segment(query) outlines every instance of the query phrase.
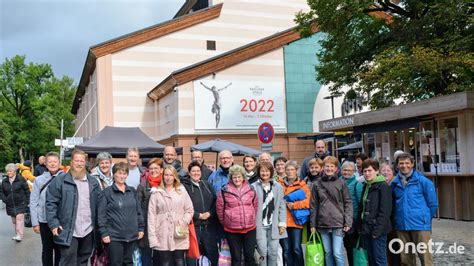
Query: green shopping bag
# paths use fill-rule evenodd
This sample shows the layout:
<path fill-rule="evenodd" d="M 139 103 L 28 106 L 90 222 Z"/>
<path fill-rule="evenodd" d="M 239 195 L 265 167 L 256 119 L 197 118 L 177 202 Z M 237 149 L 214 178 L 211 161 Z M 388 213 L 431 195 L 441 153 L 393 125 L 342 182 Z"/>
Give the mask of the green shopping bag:
<path fill-rule="evenodd" d="M 305 263 L 306 266 L 324 266 L 324 263 L 325 255 L 323 246 L 319 233 L 315 232 L 316 233 L 311 233 L 309 240 L 306 244 Z"/>
<path fill-rule="evenodd" d="M 360 241 L 360 236 L 359 236 L 357 241 L 356 246 L 353 250 L 353 261 L 354 265 L 368 265 L 368 257 L 367 252 L 364 248 L 359 245 Z"/>

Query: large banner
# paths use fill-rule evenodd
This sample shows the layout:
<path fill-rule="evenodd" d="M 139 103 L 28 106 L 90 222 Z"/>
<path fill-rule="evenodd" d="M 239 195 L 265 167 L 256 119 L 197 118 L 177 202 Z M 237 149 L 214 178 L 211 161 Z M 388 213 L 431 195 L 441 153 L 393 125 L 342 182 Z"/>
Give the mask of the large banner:
<path fill-rule="evenodd" d="M 278 82 L 246 81 L 232 81 L 210 80 L 194 80 L 195 127 L 196 130 L 203 129 L 209 130 L 214 129 L 257 129 L 260 124 L 264 122 L 269 122 L 277 130 L 286 130 L 286 124 L 284 90 L 283 83 Z"/>

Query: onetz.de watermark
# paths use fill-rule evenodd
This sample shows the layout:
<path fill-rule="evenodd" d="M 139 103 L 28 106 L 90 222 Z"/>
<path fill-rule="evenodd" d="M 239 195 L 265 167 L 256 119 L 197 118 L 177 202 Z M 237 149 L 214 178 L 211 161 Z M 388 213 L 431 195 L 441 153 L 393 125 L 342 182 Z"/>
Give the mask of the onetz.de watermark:
<path fill-rule="evenodd" d="M 412 242 L 404 243 L 400 238 L 395 238 L 390 241 L 388 246 L 390 251 L 394 254 L 407 253 L 417 253 L 422 254 L 428 252 L 434 254 L 465 254 L 465 248 L 463 245 L 459 245 L 455 243 L 451 245 L 446 245 L 442 242 L 434 242 L 430 239 L 427 243 L 421 242 L 417 244 Z"/>

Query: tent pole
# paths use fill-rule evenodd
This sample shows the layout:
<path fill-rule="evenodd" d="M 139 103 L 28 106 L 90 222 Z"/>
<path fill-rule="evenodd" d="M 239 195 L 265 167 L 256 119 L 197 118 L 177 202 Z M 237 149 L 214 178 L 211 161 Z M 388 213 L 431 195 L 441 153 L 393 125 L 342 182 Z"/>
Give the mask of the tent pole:
<path fill-rule="evenodd" d="M 438 165 L 439 159 L 437 156 L 438 151 L 437 150 L 437 134 L 438 129 L 436 121 L 434 117 L 432 118 L 434 133 L 434 150 L 435 154 L 434 159 L 435 177 L 435 181 L 436 195 L 439 202 L 439 182 Z M 440 209 L 438 205 L 437 212 L 437 217 L 439 221 L 440 219 Z"/>
<path fill-rule="evenodd" d="M 216 157 L 215 170 L 217 170 L 218 166 L 218 154 L 220 153 L 216 153 Z"/>

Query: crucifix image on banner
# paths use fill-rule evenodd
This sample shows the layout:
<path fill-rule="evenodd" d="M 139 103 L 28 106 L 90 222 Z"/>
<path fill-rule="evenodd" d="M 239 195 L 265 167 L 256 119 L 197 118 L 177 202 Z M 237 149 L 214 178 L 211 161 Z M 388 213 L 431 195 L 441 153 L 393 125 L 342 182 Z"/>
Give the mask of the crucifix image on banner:
<path fill-rule="evenodd" d="M 221 102 L 220 97 L 220 92 L 224 90 L 231 85 L 232 85 L 232 82 L 229 83 L 229 84 L 222 88 L 218 89 L 216 89 L 216 86 L 210 86 L 212 87 L 207 86 L 202 82 L 200 82 L 201 85 L 208 90 L 211 91 L 214 97 L 214 102 L 212 105 L 211 112 L 215 114 L 216 127 L 217 129 L 220 121 L 220 118 Z"/>

